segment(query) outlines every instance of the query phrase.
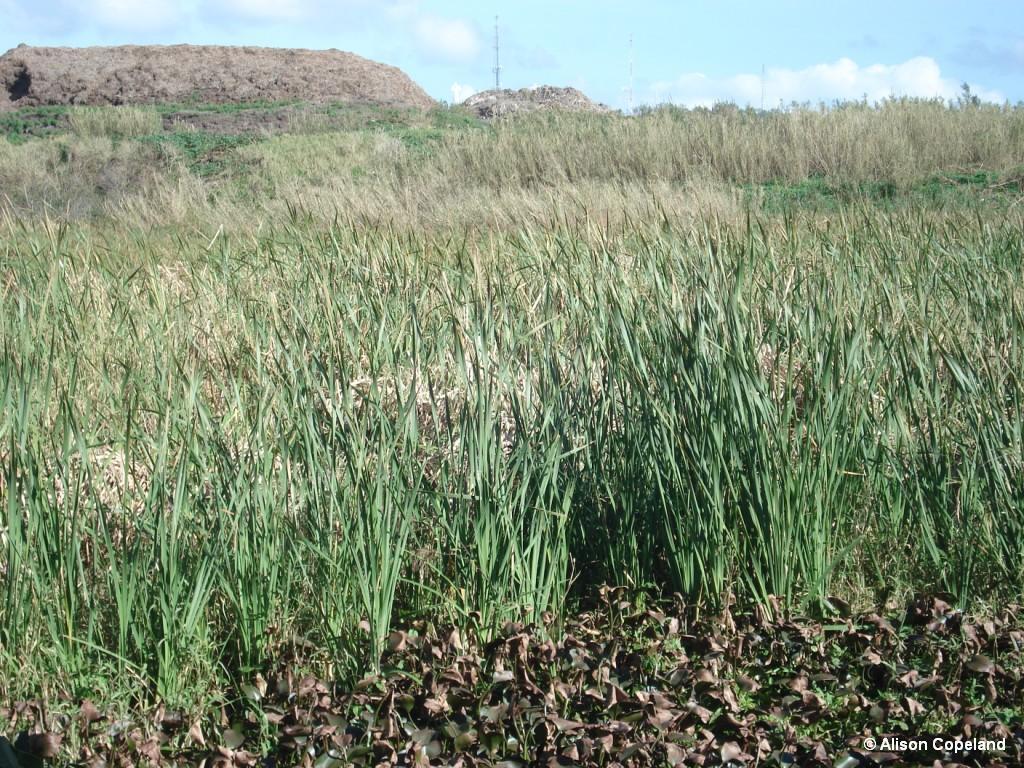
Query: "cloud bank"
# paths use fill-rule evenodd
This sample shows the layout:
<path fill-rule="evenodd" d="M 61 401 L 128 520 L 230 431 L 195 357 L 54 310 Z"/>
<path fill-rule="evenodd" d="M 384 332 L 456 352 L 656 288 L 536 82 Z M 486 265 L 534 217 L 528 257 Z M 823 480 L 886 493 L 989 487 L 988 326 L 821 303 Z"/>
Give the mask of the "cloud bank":
<path fill-rule="evenodd" d="M 760 74 L 741 74 L 725 77 L 714 77 L 701 73 L 685 73 L 674 80 L 657 82 L 652 85 L 648 97 L 654 103 L 673 103 L 686 106 L 711 106 L 717 102 L 729 101 L 742 105 L 760 106 L 763 94 L 765 107 L 770 108 L 795 102 L 830 103 L 836 100 L 858 100 L 866 97 L 868 101 L 875 102 L 891 97 L 910 97 L 954 99 L 960 93 L 960 83 L 942 76 L 938 63 L 930 57 L 916 57 L 896 65 L 876 64 L 862 67 L 849 58 L 799 69 L 772 68 L 767 70 L 763 79 Z M 1002 93 L 972 86 L 972 90 L 984 101 L 1004 102 Z"/>
<path fill-rule="evenodd" d="M 56 30 L 72 44 L 79 32 L 98 42 L 122 41 L 126 34 L 141 35 L 146 42 L 223 38 L 264 39 L 269 35 L 285 40 L 310 40 L 313 47 L 338 30 L 346 41 L 364 35 L 413 51 L 427 63 L 462 64 L 475 60 L 482 50 L 482 37 L 475 23 L 468 19 L 428 12 L 418 0 L 40 0 L 0 0 L 0 25 L 10 20 L 16 28 L 24 28 L 24 38 L 31 31 Z"/>
<path fill-rule="evenodd" d="M 93 0 L 91 6 L 93 19 L 98 23 L 115 29 L 136 30 L 149 30 L 163 28 L 177 23 L 181 15 L 177 5 L 167 0 Z"/>

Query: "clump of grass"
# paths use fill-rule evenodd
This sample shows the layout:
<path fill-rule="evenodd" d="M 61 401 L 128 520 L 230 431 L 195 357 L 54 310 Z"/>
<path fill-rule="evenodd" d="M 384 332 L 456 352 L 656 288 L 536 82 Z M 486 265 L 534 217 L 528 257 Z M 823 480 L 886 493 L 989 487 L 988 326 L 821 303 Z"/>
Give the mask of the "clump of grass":
<path fill-rule="evenodd" d="M 68 123 L 72 133 L 81 137 L 131 138 L 155 134 L 162 130 L 162 120 L 158 111 L 154 108 L 119 106 L 117 107 L 77 107 L 69 110 L 67 114 Z"/>
<path fill-rule="evenodd" d="M 152 107 L 162 115 L 172 115 L 179 112 L 196 112 L 219 113 L 223 114 L 254 111 L 261 111 L 286 108 L 297 105 L 295 101 L 279 101 L 257 100 L 241 102 L 221 103 L 207 103 L 196 100 L 185 103 L 165 103 L 157 104 Z"/>
<path fill-rule="evenodd" d="M 200 177 L 210 177 L 218 174 L 231 166 L 231 153 L 233 149 L 253 143 L 256 139 L 249 136 L 226 135 L 187 130 L 164 134 L 144 135 L 140 141 L 149 144 L 153 144 L 180 154 L 188 170 Z"/>

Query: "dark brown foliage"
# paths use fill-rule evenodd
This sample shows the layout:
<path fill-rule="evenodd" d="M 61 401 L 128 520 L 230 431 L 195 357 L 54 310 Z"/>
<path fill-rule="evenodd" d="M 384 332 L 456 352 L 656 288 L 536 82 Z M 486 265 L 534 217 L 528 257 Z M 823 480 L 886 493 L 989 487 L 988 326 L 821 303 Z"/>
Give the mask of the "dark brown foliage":
<path fill-rule="evenodd" d="M 295 663 L 282 663 L 277 672 L 239 686 L 239 703 L 202 722 L 162 709 L 144 723 L 108 723 L 91 701 L 83 702 L 75 719 L 47 732 L 41 706 L 27 703 L 5 711 L 14 727 L 23 728 L 15 747 L 40 758 L 52 757 L 67 729 L 80 728 L 83 765 L 171 764 L 173 757 L 209 766 L 298 765 L 318 767 L 388 765 L 512 766 L 813 765 L 1021 765 L 1024 754 L 1024 630 L 1018 608 L 1007 608 L 1000 617 L 975 621 L 937 599 L 916 601 L 900 618 L 869 615 L 828 624 L 807 620 L 766 621 L 757 611 L 701 618 L 678 602 L 641 607 L 618 590 L 603 590 L 604 604 L 557 628 L 509 624 L 490 641 L 417 623 L 390 635 L 382 671 L 348 687 L 294 672 Z M 910 739 L 928 736 L 1006 740 L 1002 754 L 868 751 L 864 740 L 888 735 Z M 272 745 L 268 754 L 259 757 L 260 743 Z"/>

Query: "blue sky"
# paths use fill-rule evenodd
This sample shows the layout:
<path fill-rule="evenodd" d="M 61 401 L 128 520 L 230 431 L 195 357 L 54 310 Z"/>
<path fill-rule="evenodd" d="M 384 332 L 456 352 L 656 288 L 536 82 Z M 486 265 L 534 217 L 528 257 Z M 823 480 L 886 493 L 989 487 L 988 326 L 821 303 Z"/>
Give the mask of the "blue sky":
<path fill-rule="evenodd" d="M 503 86 L 571 85 L 618 109 L 628 106 L 630 34 L 634 40 L 634 103 L 710 104 L 720 99 L 760 105 L 763 93 L 767 107 L 782 103 L 896 95 L 954 97 L 964 81 L 989 101 L 1024 101 L 1024 3 L 1020 0 L 683 0 L 535 0 L 463 2 L 452 0 L 213 0 L 0 0 L 0 51 L 24 42 L 35 45 L 78 45 L 140 43 L 246 44 L 347 50 L 403 68 L 435 98 L 450 101 L 492 86 L 494 16 L 500 15 Z"/>

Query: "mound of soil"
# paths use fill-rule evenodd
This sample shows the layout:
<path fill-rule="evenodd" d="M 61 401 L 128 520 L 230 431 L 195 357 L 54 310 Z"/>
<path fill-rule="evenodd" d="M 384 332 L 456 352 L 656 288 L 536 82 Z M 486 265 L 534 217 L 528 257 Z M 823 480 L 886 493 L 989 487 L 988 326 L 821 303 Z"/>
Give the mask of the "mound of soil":
<path fill-rule="evenodd" d="M 0 56 L 0 109 L 57 105 L 108 105 L 174 103 L 200 103 L 211 104 L 296 101 L 319 103 L 335 102 L 394 107 L 430 108 L 435 102 L 401 70 L 337 50 L 320 51 L 269 48 L 177 45 L 73 48 L 17 47 Z"/>
<path fill-rule="evenodd" d="M 564 88 L 552 86 L 539 87 L 516 90 L 505 89 L 480 92 L 466 99 L 462 104 L 484 119 L 502 117 L 513 114 L 550 109 L 580 112 L 606 112 L 611 111 L 607 106 L 593 102 L 585 94 L 574 88 Z"/>

